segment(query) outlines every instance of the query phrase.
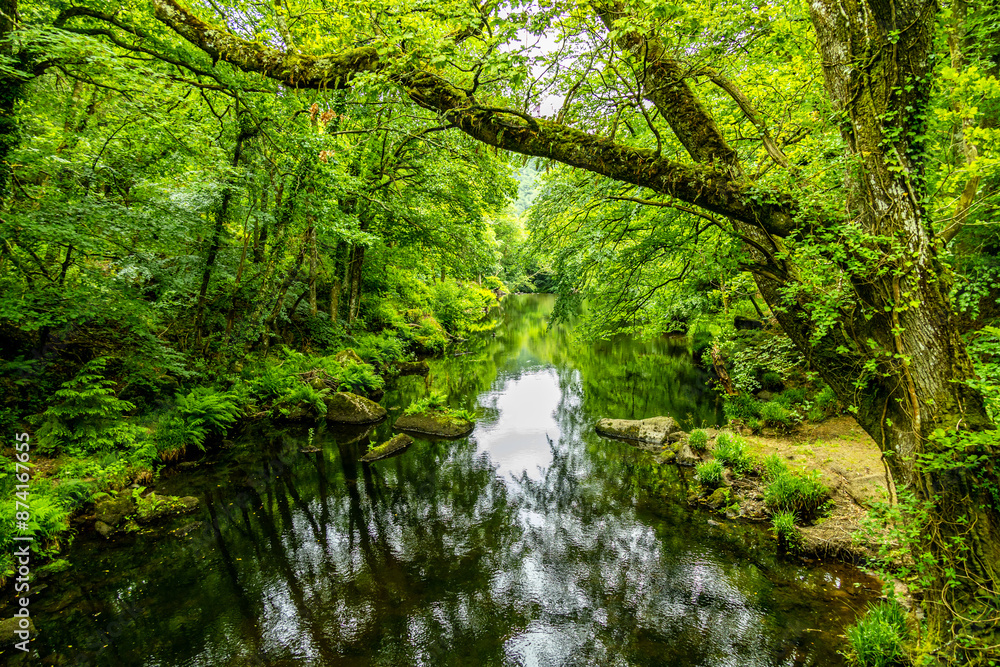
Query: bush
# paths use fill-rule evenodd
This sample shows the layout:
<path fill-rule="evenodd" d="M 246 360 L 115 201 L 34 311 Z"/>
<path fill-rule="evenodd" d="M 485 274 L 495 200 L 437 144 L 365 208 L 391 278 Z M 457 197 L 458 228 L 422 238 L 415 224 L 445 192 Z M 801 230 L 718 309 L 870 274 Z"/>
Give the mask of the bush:
<path fill-rule="evenodd" d="M 766 488 L 764 494 L 764 501 L 767 508 L 773 512 L 793 512 L 803 518 L 810 518 L 824 502 L 828 494 L 828 490 L 819 480 L 819 473 L 815 470 L 806 475 L 801 475 L 787 471 L 777 475 Z"/>
<path fill-rule="evenodd" d="M 700 429 L 696 429 L 691 432 L 688 438 L 688 443 L 692 449 L 697 452 L 702 452 L 706 451 L 708 438 L 706 432 Z"/>
<path fill-rule="evenodd" d="M 795 405 L 800 404 L 805 400 L 807 393 L 805 389 L 801 388 L 789 388 L 780 393 L 774 400 L 784 407 L 790 409 Z"/>
<path fill-rule="evenodd" d="M 63 383 L 54 396 L 59 401 L 48 408 L 42 416 L 37 433 L 39 452 L 50 453 L 61 450 L 81 453 L 108 452 L 131 442 L 134 432 L 123 419 L 123 414 L 134 409 L 134 404 L 115 398 L 113 381 L 104 377 L 106 359 L 98 358 L 84 365 L 73 379 Z"/>
<path fill-rule="evenodd" d="M 749 470 L 753 464 L 752 458 L 746 450 L 744 440 L 735 434 L 723 432 L 716 437 L 714 456 L 717 459 L 737 473 L 743 473 Z"/>
<path fill-rule="evenodd" d="M 812 422 L 817 423 L 822 421 L 828 416 L 826 412 L 820 406 L 814 406 L 808 410 L 807 414 L 807 418 Z"/>
<path fill-rule="evenodd" d="M 897 662 L 903 655 L 903 643 L 908 636 L 905 614 L 898 602 L 892 600 L 876 604 L 870 604 L 866 615 L 855 624 L 847 628 L 846 632 L 849 648 L 845 655 L 852 664 L 861 667 L 887 667 Z"/>
<path fill-rule="evenodd" d="M 697 466 L 695 475 L 699 483 L 707 489 L 713 489 L 721 484 L 723 477 L 723 465 L 719 460 L 715 459 L 701 463 Z"/>

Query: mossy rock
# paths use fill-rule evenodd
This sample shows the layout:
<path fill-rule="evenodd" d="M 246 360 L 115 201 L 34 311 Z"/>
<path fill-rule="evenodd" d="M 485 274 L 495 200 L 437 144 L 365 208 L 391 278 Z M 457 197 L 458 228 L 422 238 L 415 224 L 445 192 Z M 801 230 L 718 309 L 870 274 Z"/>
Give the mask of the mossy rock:
<path fill-rule="evenodd" d="M 679 438 L 682 432 L 674 419 L 670 417 L 659 416 L 641 420 L 605 419 L 600 419 L 596 425 L 596 432 L 601 435 L 659 445 Z"/>
<path fill-rule="evenodd" d="M 327 407 L 326 420 L 329 422 L 349 424 L 366 424 L 379 422 L 386 418 L 387 412 L 383 407 L 371 400 L 348 392 L 338 392 L 327 397 L 326 402 Z"/>
<path fill-rule="evenodd" d="M 402 376 L 416 375 L 421 376 L 427 376 L 430 370 L 429 364 L 425 361 L 418 361 L 416 362 L 398 362 L 396 365 L 399 375 Z"/>
<path fill-rule="evenodd" d="M 730 492 L 728 488 L 721 487 L 718 488 L 708 497 L 707 502 L 708 506 L 712 509 L 718 509 L 729 504 Z"/>
<path fill-rule="evenodd" d="M 20 619 L 16 617 L 11 617 L 0 620 L 0 641 L 6 647 L 16 642 L 23 641 L 16 632 L 26 630 L 33 638 L 37 633 L 36 628 L 31 618 L 26 619 L 28 628 L 20 628 Z"/>
<path fill-rule="evenodd" d="M 102 522 L 112 529 L 116 528 L 122 521 L 126 517 L 132 514 L 136 511 L 136 504 L 131 495 L 119 495 L 121 496 L 100 500 L 95 505 L 95 517 L 98 522 Z"/>
<path fill-rule="evenodd" d="M 400 454 L 413 444 L 413 439 L 409 436 L 405 434 L 397 434 L 388 441 L 373 448 L 359 459 L 363 462 L 371 462 L 391 457 Z"/>
<path fill-rule="evenodd" d="M 171 516 L 194 511 L 201 502 L 195 497 L 191 496 L 182 497 L 172 496 L 158 496 L 151 492 L 148 496 L 139 499 L 137 505 L 136 520 L 140 523 L 152 523 Z"/>
<path fill-rule="evenodd" d="M 335 354 L 334 358 L 338 363 L 343 364 L 349 363 L 362 364 L 366 363 L 360 357 L 353 349 L 345 349 Z"/>
<path fill-rule="evenodd" d="M 394 428 L 402 430 L 425 434 L 446 438 L 455 438 L 467 435 L 474 429 L 474 422 L 439 411 L 426 411 L 419 413 L 401 416 L 394 424 Z"/>

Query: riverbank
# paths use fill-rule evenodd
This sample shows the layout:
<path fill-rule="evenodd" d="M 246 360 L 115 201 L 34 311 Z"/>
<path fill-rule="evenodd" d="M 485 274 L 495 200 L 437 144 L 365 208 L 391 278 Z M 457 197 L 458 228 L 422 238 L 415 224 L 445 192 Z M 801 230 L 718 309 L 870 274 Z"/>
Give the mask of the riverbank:
<path fill-rule="evenodd" d="M 804 558 L 834 558 L 856 563 L 865 561 L 875 556 L 875 550 L 854 538 L 873 503 L 891 500 L 892 487 L 876 444 L 848 414 L 827 419 L 820 423 L 803 423 L 785 434 L 771 430 L 755 435 L 747 433 L 742 434 L 750 454 L 761 460 L 772 455 L 778 455 L 793 472 L 804 474 L 817 473 L 821 482 L 830 492 L 826 511 L 810 525 L 799 526 L 801 538 L 797 553 Z M 751 520 L 764 521 L 771 519 L 763 503 L 763 483 L 759 477 L 733 478 L 731 488 L 739 503 L 741 516 Z M 706 429 L 711 449 L 719 429 Z"/>

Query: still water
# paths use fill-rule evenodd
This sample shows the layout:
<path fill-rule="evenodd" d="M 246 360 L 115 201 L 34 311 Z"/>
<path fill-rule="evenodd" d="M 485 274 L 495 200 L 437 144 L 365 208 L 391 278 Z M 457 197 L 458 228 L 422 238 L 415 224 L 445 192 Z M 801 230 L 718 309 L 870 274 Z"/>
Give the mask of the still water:
<path fill-rule="evenodd" d="M 647 455 L 623 443 L 596 437 L 592 426 L 599 417 L 642 418 L 666 413 L 688 425 L 717 424 L 719 405 L 682 339 L 575 345 L 569 327 L 546 328 L 551 297 L 521 296 L 506 300 L 496 332 L 470 344 L 467 354 L 433 362 L 430 378 L 404 377 L 383 400 L 391 419 L 371 432 L 317 427 L 311 442 L 306 430 L 263 426 L 198 470 L 164 478 L 157 487 L 161 493 L 196 495 L 204 501 L 200 513 L 177 520 L 189 534 L 134 536 L 109 544 L 83 534 L 70 553 L 74 568 L 52 577 L 32 604 L 39 635 L 32 664 L 156 665 L 521 665 L 526 666 L 625 665 L 715 666 L 841 665 L 839 636 L 875 592 L 876 582 L 849 568 L 793 566 L 775 559 L 773 542 L 762 528 L 731 522 L 686 506 L 686 471 L 653 465 Z M 368 465 L 357 462 L 371 440 L 382 442 L 391 434 L 391 420 L 431 388 L 447 393 L 455 407 L 477 409 L 481 417 L 470 437 L 453 441 L 419 440 L 403 455 Z"/>

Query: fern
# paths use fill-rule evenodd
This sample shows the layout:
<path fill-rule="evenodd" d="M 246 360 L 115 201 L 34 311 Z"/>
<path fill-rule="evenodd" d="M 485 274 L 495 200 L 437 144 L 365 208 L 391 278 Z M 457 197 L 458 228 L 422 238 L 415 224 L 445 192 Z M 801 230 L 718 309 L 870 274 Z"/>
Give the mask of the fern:
<path fill-rule="evenodd" d="M 134 404 L 117 398 L 114 393 L 114 381 L 103 377 L 107 359 L 99 358 L 84 365 L 73 379 L 63 383 L 54 396 L 59 401 L 48 408 L 42 416 L 37 434 L 40 451 L 50 453 L 61 449 L 74 450 L 84 453 L 112 451 L 121 445 L 129 443 L 135 434 L 135 429 L 123 421 L 123 414 L 134 409 Z"/>

